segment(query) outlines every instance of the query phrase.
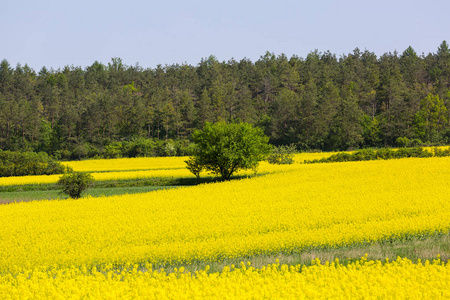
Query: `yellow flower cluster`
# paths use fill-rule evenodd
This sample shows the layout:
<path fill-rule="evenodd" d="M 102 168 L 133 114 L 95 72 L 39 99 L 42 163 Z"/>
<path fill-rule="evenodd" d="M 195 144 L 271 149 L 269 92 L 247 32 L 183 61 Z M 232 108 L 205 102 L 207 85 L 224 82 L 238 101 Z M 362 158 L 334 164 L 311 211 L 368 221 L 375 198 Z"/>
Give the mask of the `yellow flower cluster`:
<path fill-rule="evenodd" d="M 4 177 L 0 177 L 0 186 L 26 185 L 29 184 L 49 184 L 56 183 L 62 175 L 30 175 L 28 176 L 20 176 Z"/>
<path fill-rule="evenodd" d="M 400 258 L 393 262 L 367 261 L 364 257 L 359 261 L 344 266 L 338 261 L 322 264 L 318 260 L 311 266 L 292 266 L 273 264 L 258 270 L 241 262 L 240 268 L 226 267 L 219 273 L 208 273 L 208 269 L 192 273 L 186 272 L 181 268 L 173 273 L 168 273 L 149 270 L 143 272 L 136 266 L 121 272 L 81 268 L 72 268 L 60 270 L 38 271 L 23 273 L 16 276 L 8 275 L 0 277 L 0 294 L 3 299 L 210 299 L 387 299 L 450 299 L 450 263 L 444 264 L 438 260 L 414 263 L 409 260 Z"/>
<path fill-rule="evenodd" d="M 0 206 L 0 274 L 15 273 L 44 266 L 67 267 L 85 265 L 89 267 L 96 265 L 138 263 L 184 263 L 212 261 L 268 253 L 293 252 L 316 247 L 332 248 L 350 244 L 377 241 L 389 238 L 402 238 L 412 235 L 425 235 L 448 232 L 450 228 L 450 184 L 450 158 L 417 158 L 381 161 L 354 162 L 331 164 L 298 165 L 298 169 L 249 179 L 139 194 L 57 201 L 38 201 Z"/>
<path fill-rule="evenodd" d="M 61 162 L 62 164 L 70 167 L 77 171 L 99 172 L 110 171 L 139 170 L 157 170 L 178 169 L 185 168 L 185 161 L 188 157 L 141 157 L 139 158 L 129 158 L 107 159 L 101 159 L 77 161 Z"/>
<path fill-rule="evenodd" d="M 185 169 L 187 165 L 183 162 L 189 158 L 187 157 L 143 157 L 139 158 L 129 158 L 107 159 L 101 159 L 77 161 L 61 162 L 63 164 L 72 168 L 76 171 L 101 172 L 110 171 L 151 170 L 153 170 Z M 308 160 L 318 159 L 331 156 L 335 152 L 320 152 L 318 153 L 303 153 L 295 154 L 294 159 L 298 163 Z"/>

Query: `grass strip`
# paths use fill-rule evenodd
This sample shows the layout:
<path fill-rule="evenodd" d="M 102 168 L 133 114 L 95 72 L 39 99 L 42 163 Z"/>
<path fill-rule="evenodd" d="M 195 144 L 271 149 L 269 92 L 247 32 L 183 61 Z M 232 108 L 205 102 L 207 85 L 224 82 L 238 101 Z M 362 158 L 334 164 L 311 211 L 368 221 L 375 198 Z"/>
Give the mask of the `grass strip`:
<path fill-rule="evenodd" d="M 5 204 L 19 202 L 25 202 L 35 200 L 46 200 L 65 199 L 69 198 L 59 190 L 50 189 L 52 190 L 38 190 L 30 191 L 8 192 L 0 192 L 0 204 Z M 176 188 L 180 186 L 144 186 L 122 187 L 107 187 L 91 188 L 82 196 L 89 196 L 96 197 L 129 194 L 141 193 L 165 189 Z"/>
<path fill-rule="evenodd" d="M 164 271 L 170 273 L 181 267 L 185 268 L 186 272 L 193 272 L 203 270 L 208 266 L 211 272 L 222 272 L 224 267 L 233 265 L 237 267 L 243 262 L 245 263 L 250 262 L 253 267 L 257 269 L 275 263 L 290 265 L 294 266 L 299 264 L 307 266 L 312 266 L 312 261 L 317 258 L 323 263 L 335 261 L 337 258 L 344 265 L 357 261 L 367 254 L 367 260 L 393 261 L 399 257 L 405 257 L 413 261 L 419 260 L 424 261 L 428 260 L 430 261 L 439 257 L 441 261 L 447 263 L 450 259 L 450 234 L 442 234 L 424 238 L 420 237 L 412 237 L 407 240 L 397 240 L 389 242 L 383 241 L 383 242 L 361 245 L 361 244 L 339 247 L 332 249 L 316 249 L 298 252 L 299 253 L 279 253 L 247 257 L 246 256 L 218 261 L 206 262 L 197 262 L 190 264 L 153 265 L 153 270 L 159 270 L 164 269 Z M 145 271 L 144 267 L 140 268 Z"/>
<path fill-rule="evenodd" d="M 206 176 L 199 178 L 185 178 L 163 177 L 142 178 L 100 181 L 95 181 L 91 188 L 128 187 L 160 186 L 192 186 L 200 184 L 219 182 L 223 181 L 220 177 L 214 176 Z M 22 185 L 0 186 L 0 194 L 11 192 L 40 191 L 53 190 L 61 190 L 61 187 L 55 183 L 49 184 L 32 184 Z M 264 172 L 252 175 L 241 175 L 233 176 L 232 179 L 237 180 L 257 176 L 267 175 Z"/>

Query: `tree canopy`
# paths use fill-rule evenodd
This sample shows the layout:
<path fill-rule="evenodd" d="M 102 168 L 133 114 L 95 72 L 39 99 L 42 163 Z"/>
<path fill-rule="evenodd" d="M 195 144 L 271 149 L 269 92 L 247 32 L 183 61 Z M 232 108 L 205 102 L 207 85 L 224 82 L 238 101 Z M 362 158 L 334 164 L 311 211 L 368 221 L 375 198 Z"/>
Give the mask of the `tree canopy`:
<path fill-rule="evenodd" d="M 202 130 L 198 130 L 194 131 L 192 138 L 195 143 L 196 147 L 194 151 L 193 160 L 188 161 L 188 169 L 193 170 L 189 163 L 193 161 L 200 167 L 215 174 L 220 175 L 223 179 L 228 180 L 237 171 L 241 169 L 253 169 L 257 167 L 260 161 L 264 160 L 269 153 L 271 148 L 268 142 L 269 138 L 263 134 L 262 130 L 258 128 L 254 128 L 251 124 L 245 123 L 235 123 L 227 124 L 223 122 L 212 123 L 206 122 Z"/>

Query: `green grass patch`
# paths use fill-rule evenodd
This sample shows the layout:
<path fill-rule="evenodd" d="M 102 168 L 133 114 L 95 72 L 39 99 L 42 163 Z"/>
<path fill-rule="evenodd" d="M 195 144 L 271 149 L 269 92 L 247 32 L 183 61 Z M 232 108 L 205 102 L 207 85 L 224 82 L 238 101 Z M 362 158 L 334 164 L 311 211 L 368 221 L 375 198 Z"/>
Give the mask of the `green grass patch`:
<path fill-rule="evenodd" d="M 62 199 L 66 199 L 69 197 L 66 195 L 61 193 L 61 190 L 49 189 L 51 190 L 42 190 L 22 191 L 4 192 L 0 192 L 0 204 L 5 204 L 9 203 L 37 200 L 47 200 Z M 95 197 L 128 194 L 141 193 L 153 191 L 163 189 L 167 189 L 179 187 L 180 186 L 133 186 L 129 187 L 107 187 L 91 188 L 86 191 L 82 196 L 91 196 Z"/>
<path fill-rule="evenodd" d="M 214 176 L 206 176 L 198 179 L 196 178 L 176 178 L 172 177 L 150 178 L 127 179 L 121 180 L 95 181 L 94 182 L 91 188 L 133 187 L 160 186 L 192 186 L 200 184 L 224 181 L 220 177 Z M 22 185 L 0 186 L 0 194 L 6 192 L 42 191 L 51 190 L 61 190 L 61 187 L 55 183 L 50 184 L 34 184 Z M 264 172 L 252 175 L 238 175 L 232 177 L 233 181 L 250 177 L 267 175 Z"/>
<path fill-rule="evenodd" d="M 138 193 L 146 192 L 155 190 L 172 188 L 186 186 L 192 186 L 200 184 L 211 183 L 223 181 L 220 177 L 214 176 L 209 176 L 200 178 L 175 178 L 171 177 L 153 178 L 145 178 L 122 180 L 94 181 L 93 185 L 82 196 L 90 195 L 94 197 Z M 5 204 L 15 202 L 19 202 L 35 200 L 43 200 L 68 199 L 67 195 L 63 194 L 61 186 L 56 184 L 32 184 L 30 185 L 0 186 L 0 204 Z M 240 175 L 231 177 L 233 180 L 237 180 L 255 176 L 262 176 L 265 174 L 257 174 L 253 175 Z"/>

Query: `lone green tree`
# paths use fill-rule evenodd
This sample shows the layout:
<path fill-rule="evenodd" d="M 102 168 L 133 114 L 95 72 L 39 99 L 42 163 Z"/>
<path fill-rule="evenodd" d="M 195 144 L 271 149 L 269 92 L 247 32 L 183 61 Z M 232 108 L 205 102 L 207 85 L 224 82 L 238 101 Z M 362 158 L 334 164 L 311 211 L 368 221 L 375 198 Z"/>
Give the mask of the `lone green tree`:
<path fill-rule="evenodd" d="M 91 174 L 86 172 L 71 172 L 67 173 L 60 177 L 58 184 L 63 186 L 63 193 L 68 194 L 72 198 L 80 198 L 82 193 L 91 186 L 94 180 Z"/>
<path fill-rule="evenodd" d="M 202 130 L 197 130 L 192 134 L 192 138 L 196 146 L 191 161 L 195 161 L 197 168 L 201 168 L 214 174 L 218 174 L 225 180 L 229 180 L 233 173 L 241 169 L 254 169 L 258 166 L 259 162 L 265 159 L 270 152 L 271 148 L 268 142 L 269 138 L 263 134 L 262 130 L 247 123 L 235 123 L 227 124 L 223 122 L 212 123 L 206 122 Z M 188 163 L 188 168 L 192 171 Z"/>

